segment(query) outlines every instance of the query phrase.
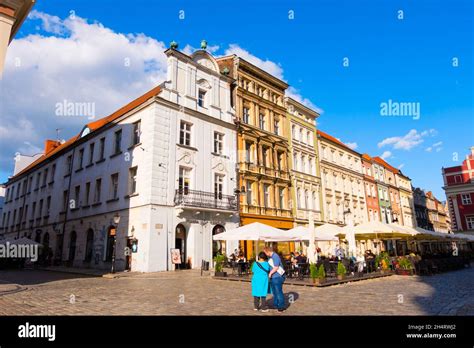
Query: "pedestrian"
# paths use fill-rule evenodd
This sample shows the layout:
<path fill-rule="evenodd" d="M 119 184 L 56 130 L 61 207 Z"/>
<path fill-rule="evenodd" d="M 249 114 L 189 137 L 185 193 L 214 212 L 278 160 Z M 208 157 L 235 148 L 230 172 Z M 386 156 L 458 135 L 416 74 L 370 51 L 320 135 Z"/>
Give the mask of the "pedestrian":
<path fill-rule="evenodd" d="M 285 301 L 283 291 L 283 284 L 285 280 L 285 274 L 280 257 L 275 253 L 271 247 L 265 247 L 264 252 L 269 259 L 268 262 L 271 267 L 268 277 L 270 278 L 271 290 L 273 297 L 273 302 L 276 309 L 280 312 L 285 312 Z"/>
<path fill-rule="evenodd" d="M 253 274 L 251 282 L 252 288 L 252 295 L 254 298 L 254 311 L 268 312 L 268 308 L 266 302 L 266 297 L 269 292 L 270 294 L 270 281 L 268 275 L 271 269 L 269 263 L 267 262 L 268 258 L 264 252 L 260 252 L 258 255 L 258 259 L 253 263 L 252 268 L 252 272 Z"/>

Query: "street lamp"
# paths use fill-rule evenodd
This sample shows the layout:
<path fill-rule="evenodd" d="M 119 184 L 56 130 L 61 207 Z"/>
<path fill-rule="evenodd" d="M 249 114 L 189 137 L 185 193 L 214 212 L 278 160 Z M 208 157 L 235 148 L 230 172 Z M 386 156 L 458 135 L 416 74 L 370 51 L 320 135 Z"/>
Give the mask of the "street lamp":
<path fill-rule="evenodd" d="M 111 273 L 115 273 L 115 266 L 116 248 L 116 242 L 118 226 L 121 217 L 120 216 L 117 212 L 116 214 L 113 218 L 113 220 L 116 226 L 114 236 L 113 247 L 112 260 L 112 264 Z"/>
<path fill-rule="evenodd" d="M 346 223 L 345 218 L 346 214 L 350 214 L 351 212 L 350 208 L 349 208 L 345 211 L 343 211 L 343 219 L 345 225 Z"/>

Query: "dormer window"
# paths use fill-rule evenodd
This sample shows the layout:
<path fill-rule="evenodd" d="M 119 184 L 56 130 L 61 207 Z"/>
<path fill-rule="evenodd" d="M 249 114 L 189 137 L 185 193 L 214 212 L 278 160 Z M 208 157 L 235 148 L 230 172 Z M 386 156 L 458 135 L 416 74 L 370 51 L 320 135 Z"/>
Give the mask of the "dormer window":
<path fill-rule="evenodd" d="M 205 107 L 205 101 L 206 91 L 200 89 L 198 93 L 198 105 L 201 107 Z"/>

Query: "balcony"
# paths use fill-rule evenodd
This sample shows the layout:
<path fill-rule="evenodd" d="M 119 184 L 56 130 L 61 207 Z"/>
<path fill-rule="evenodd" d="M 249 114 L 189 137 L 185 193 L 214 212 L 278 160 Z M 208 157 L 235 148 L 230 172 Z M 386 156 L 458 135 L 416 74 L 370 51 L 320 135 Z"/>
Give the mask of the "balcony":
<path fill-rule="evenodd" d="M 204 208 L 208 209 L 221 210 L 231 210 L 229 211 L 237 210 L 237 204 L 236 197 L 232 195 L 228 195 L 218 194 L 212 192 L 208 192 L 185 189 L 178 189 L 175 193 L 174 203 L 181 206 L 188 207 Z"/>

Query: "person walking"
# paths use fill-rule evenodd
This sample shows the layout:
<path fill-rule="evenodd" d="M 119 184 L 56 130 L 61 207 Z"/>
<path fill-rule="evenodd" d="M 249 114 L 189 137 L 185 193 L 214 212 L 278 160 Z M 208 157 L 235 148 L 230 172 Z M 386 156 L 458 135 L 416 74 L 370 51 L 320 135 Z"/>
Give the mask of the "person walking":
<path fill-rule="evenodd" d="M 268 275 L 271 269 L 269 263 L 267 262 L 268 258 L 264 252 L 260 252 L 258 256 L 258 260 L 255 261 L 252 266 L 252 274 L 253 274 L 251 282 L 252 290 L 252 295 L 254 298 L 254 311 L 268 312 L 266 301 L 266 297 L 269 292 L 270 294 L 269 288 L 270 289 L 269 279 Z"/>
<path fill-rule="evenodd" d="M 268 262 L 271 267 L 271 269 L 268 275 L 270 281 L 271 287 L 271 291 L 273 295 L 273 299 L 274 305 L 279 312 L 285 312 L 285 301 L 283 291 L 283 284 L 285 279 L 284 274 L 285 272 L 282 266 L 281 260 L 277 253 L 275 253 L 271 247 L 265 247 L 264 252 L 269 259 Z"/>

